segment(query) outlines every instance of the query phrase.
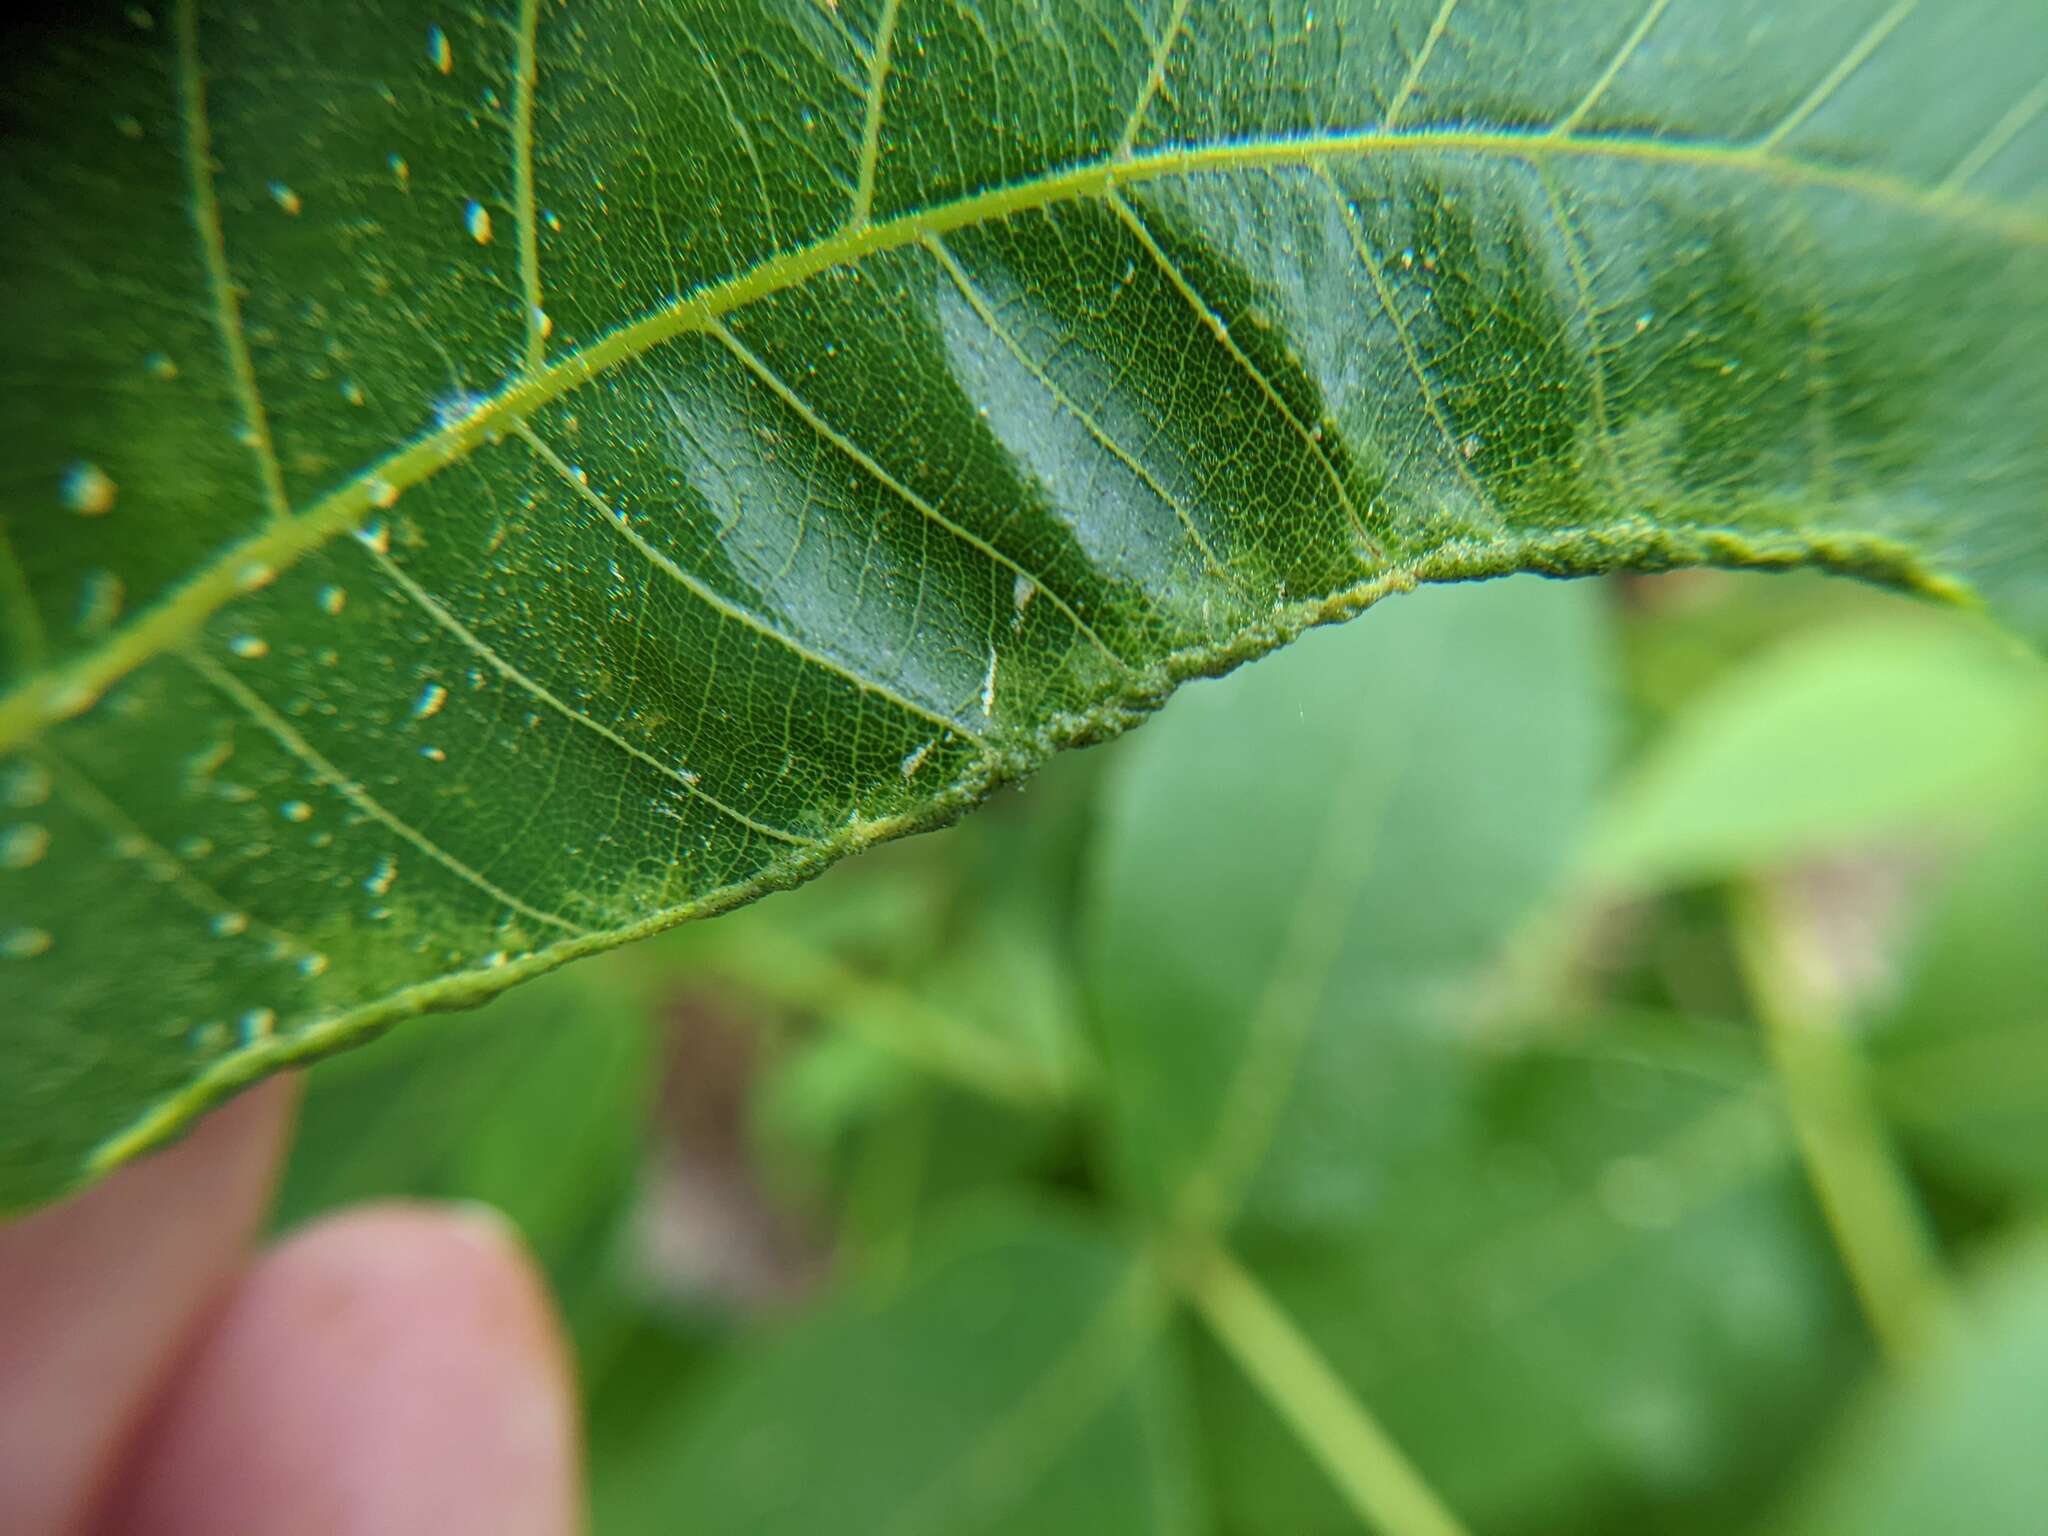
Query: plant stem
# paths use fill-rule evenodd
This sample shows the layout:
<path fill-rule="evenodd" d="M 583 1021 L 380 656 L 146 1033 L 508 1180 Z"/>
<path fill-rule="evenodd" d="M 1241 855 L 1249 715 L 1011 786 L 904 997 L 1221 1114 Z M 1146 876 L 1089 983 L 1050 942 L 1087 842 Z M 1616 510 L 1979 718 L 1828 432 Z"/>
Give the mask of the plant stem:
<path fill-rule="evenodd" d="M 1179 1281 L 1191 1305 L 1333 1481 L 1353 1511 L 1385 1536 L 1466 1536 L 1465 1530 L 1400 1450 L 1257 1281 L 1217 1244 L 1200 1241 L 1180 1254 Z"/>
<path fill-rule="evenodd" d="M 1875 1104 L 1866 1064 L 1845 1034 L 1837 1005 L 1798 944 L 1798 931 L 1769 890 L 1754 886 L 1737 893 L 1733 927 L 1735 946 L 1778 1078 L 1808 1176 L 1866 1317 L 1886 1357 L 1897 1365 L 1921 1353 L 1949 1310 L 1948 1284 L 1911 1183 L 1900 1164 Z"/>

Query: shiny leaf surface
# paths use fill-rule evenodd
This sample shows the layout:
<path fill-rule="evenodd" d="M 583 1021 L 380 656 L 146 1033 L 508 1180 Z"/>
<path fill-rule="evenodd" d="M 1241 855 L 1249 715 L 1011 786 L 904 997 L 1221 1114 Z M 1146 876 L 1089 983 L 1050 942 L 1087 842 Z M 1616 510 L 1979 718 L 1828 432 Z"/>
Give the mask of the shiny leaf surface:
<path fill-rule="evenodd" d="M 1172 689 L 1419 580 L 1683 563 L 1818 564 L 1946 595 L 1976 594 L 2028 637 L 2048 638 L 2047 30 L 2031 7 L 1967 3 L 1359 0 L 1313 5 L 899 0 L 511 0 L 473 10 L 393 0 L 311 9 L 263 0 L 169 0 L 44 21 L 9 40 L 0 182 L 18 234 L 0 258 L 9 465 L 0 499 L 0 1204 L 30 1201 L 150 1144 L 234 1085 L 422 1010 L 466 1005 L 563 960 L 793 882 L 880 838 L 939 822 L 1060 746 L 1122 729 Z"/>

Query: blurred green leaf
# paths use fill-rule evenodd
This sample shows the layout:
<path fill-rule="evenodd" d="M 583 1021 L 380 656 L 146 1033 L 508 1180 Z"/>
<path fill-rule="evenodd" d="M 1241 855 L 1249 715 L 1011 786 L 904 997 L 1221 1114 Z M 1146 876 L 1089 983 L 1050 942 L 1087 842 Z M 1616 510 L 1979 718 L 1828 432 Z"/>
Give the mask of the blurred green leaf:
<path fill-rule="evenodd" d="M 1869 1038 L 1885 1104 L 1915 1152 L 1979 1195 L 2038 1208 L 2048 1207 L 2048 796 L 2004 825 L 1957 874 L 1930 920 L 1898 1004 L 1878 1021 Z"/>
<path fill-rule="evenodd" d="M 1916 614 L 1891 621 L 1803 633 L 1722 676 L 1711 690 L 1688 703 L 1614 794 L 1582 857 L 1585 876 L 1602 887 L 1631 889 L 1706 880 L 1788 862 L 1882 836 L 1924 838 L 1985 827 L 2042 779 L 2048 756 L 2048 667 L 1977 624 Z"/>
<path fill-rule="evenodd" d="M 1392 603 L 1369 628 L 1320 634 L 1221 682 L 1199 687 L 1123 751 L 1108 791 L 1089 926 L 1088 981 L 1105 1054 L 1114 1164 L 1123 1184 L 1154 1210 L 1207 1224 L 1246 1204 L 1246 1220 L 1269 1226 L 1346 1228 L 1393 1194 L 1402 1169 L 1440 1143 L 1465 1112 L 1464 1060 L 1451 1046 L 1470 1018 L 1483 967 L 1562 867 L 1604 767 L 1611 704 L 1603 668 L 1603 593 L 1526 582 L 1426 593 Z"/>
<path fill-rule="evenodd" d="M 870 1284 L 889 1278 L 924 1236 L 924 1228 L 950 1204 L 996 1187 L 1015 1186 L 1046 1172 L 1071 1137 L 1071 1125 L 1049 1105 L 1022 1106 L 936 1081 L 858 1036 L 829 1029 L 779 1062 L 764 1082 L 754 1121 L 763 1157 L 784 1188 L 802 1191 L 809 1202 L 839 1209 L 841 1252 Z"/>
<path fill-rule="evenodd" d="M 794 1009 L 807 1022 L 768 1066 L 757 1099 L 760 1150 L 792 1187 L 845 1200 L 843 1235 L 856 1256 L 902 1258 L 913 1232 L 956 1195 L 1042 1172 L 1066 1151 L 1096 1073 L 1082 1018 L 1070 928 L 1093 806 L 1094 759 L 1080 755 L 1059 760 L 1023 792 L 1003 797 L 947 840 L 882 848 L 847 874 L 699 931 L 692 948 L 700 970 L 726 978 L 751 995 Z"/>
<path fill-rule="evenodd" d="M 2040 1536 L 2048 1503 L 2048 1303 L 2048 1240 L 2036 1234 L 1978 1275 L 1971 1306 L 1946 1350 L 1880 1390 L 1868 1410 L 1817 1471 L 1789 1518 L 1771 1528 L 1800 1536 L 1924 1536 L 1937 1531 L 1976 1536 Z"/>
<path fill-rule="evenodd" d="M 1668 1014 L 1520 1018 L 1512 1039 L 1490 1033 L 1502 945 L 1555 890 L 1588 823 L 1613 729 L 1606 594 L 1519 582 L 1401 599 L 1364 630 L 1327 633 L 1189 696 L 1148 731 L 1081 759 L 943 841 L 890 848 L 783 901 L 602 963 L 627 991 L 716 982 L 764 1005 L 769 1046 L 753 1091 L 757 1154 L 789 1198 L 839 1224 L 837 1279 L 793 1321 L 676 1316 L 638 1280 L 585 1287 L 577 1328 L 589 1376 L 596 1536 L 703 1531 L 1103 1531 L 1308 1536 L 1355 1531 L 1358 1518 L 1237 1364 L 1203 1343 L 1183 1374 L 1180 1325 L 1138 1256 L 1072 1220 L 974 1212 L 991 1197 L 1064 1186 L 1113 1223 L 1128 1196 L 1158 1222 L 1232 1092 L 1207 1079 L 1172 1098 L 1187 1052 L 1234 1072 L 1286 944 L 1284 909 L 1317 881 L 1354 880 L 1325 987 L 1297 1017 L 1296 1057 L 1266 1059 L 1274 1138 L 1246 1184 L 1230 1244 L 1340 1380 L 1479 1536 L 1719 1536 L 1748 1524 L 1797 1478 L 1870 1360 L 1870 1345 L 1800 1174 L 1773 1090 L 1739 1025 Z M 2034 1155 L 2022 1001 L 2047 989 L 2031 942 L 2048 821 L 2008 822 L 1962 870 L 1898 1013 L 1871 1037 L 1888 1101 L 1919 1152 L 1978 1188 L 2022 1193 Z M 1125 1385 L 1097 1390 L 1083 1364 L 1110 1333 L 1142 1358 Z M 321 1068 L 340 1080 L 438 1034 L 436 1024 Z M 1102 1152 L 1109 1188 L 1075 1177 L 1076 1132 Z M 1081 1345 L 1127 1278 L 1148 1298 Z M 1072 982 L 1077 941 L 1087 952 L 1087 1027 Z"/>
<path fill-rule="evenodd" d="M 1769 1087 L 1743 1057 L 1694 1047 L 1646 1050 L 1595 1028 L 1580 1048 L 1457 1066 L 1475 1079 L 1470 1132 L 1356 1212 L 1350 1231 L 1314 1242 L 1248 1237 L 1239 1254 L 1471 1529 L 1502 1536 L 1723 1530 L 1785 1471 L 1866 1355 L 1859 1321 L 1807 1198 Z M 1356 1527 L 1332 1489 L 1230 1366 L 1205 1357 L 1199 1381 L 1227 1530 L 1338 1534 Z"/>
<path fill-rule="evenodd" d="M 631 1298 L 615 1290 L 606 1293 L 604 1307 L 595 1308 L 578 1338 L 578 1370 L 583 1402 L 592 1536 L 666 1536 L 689 1527 L 688 1512 L 653 1501 L 648 1471 L 674 1458 L 679 1448 L 678 1421 L 745 1340 L 735 1329 L 703 1316 L 680 1315 L 642 1298 Z"/>
<path fill-rule="evenodd" d="M 1622 576 L 1625 644 L 1618 659 L 1629 698 L 1644 715 L 1643 724 L 1656 728 L 1717 686 L 1725 676 L 1786 643 L 1791 636 L 1832 626 L 1888 624 L 1928 612 L 1927 605 L 1910 596 L 1799 570 L 1761 577 L 1749 572 L 1683 571 L 1657 575 Z"/>
<path fill-rule="evenodd" d="M 779 901 L 669 936 L 662 945 L 688 973 L 731 983 L 762 1002 L 794 1011 L 830 1031 L 863 1041 L 907 1069 L 1028 1110 L 1065 1102 L 1080 1091 L 1093 1070 L 1082 1025 L 1069 926 L 1089 816 L 1094 775 L 1085 760 L 1057 762 L 1024 794 L 1007 795 L 943 843 L 913 842 L 879 849 L 836 879 L 815 883 Z M 863 1082 L 892 1095 L 898 1076 L 875 1063 L 855 1070 L 855 1055 L 835 1043 L 815 1068 L 815 1087 L 837 1093 Z M 822 1108 L 825 1101 L 804 1087 L 797 1098 Z M 843 1111 L 858 1109 L 854 1096 L 840 1096 Z"/>
<path fill-rule="evenodd" d="M 993 1209 L 968 1218 L 926 1252 L 907 1281 L 879 1302 L 849 1291 L 735 1361 L 709 1390 L 669 1405 L 663 1432 L 646 1436 L 644 1456 L 614 1466 L 604 1536 L 688 1530 L 705 1535 L 979 1536 L 983 1533 L 1174 1536 L 1203 1529 L 1185 1398 L 1164 1299 L 1144 1258 L 1071 1218 Z"/>

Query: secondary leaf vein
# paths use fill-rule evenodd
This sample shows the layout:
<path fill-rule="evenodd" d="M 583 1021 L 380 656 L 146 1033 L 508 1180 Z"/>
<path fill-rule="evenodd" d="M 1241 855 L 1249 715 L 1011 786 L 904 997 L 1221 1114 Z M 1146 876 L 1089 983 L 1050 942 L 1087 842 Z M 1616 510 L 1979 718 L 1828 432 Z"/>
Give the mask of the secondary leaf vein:
<path fill-rule="evenodd" d="M 1328 479 L 1356 538 L 1378 559 L 1385 556 L 1359 516 L 1341 476 L 1325 452 L 1317 435 L 1310 431 L 1263 372 L 1231 335 L 1229 326 L 1193 285 L 1179 266 L 1159 244 L 1134 208 L 1114 189 L 1107 195 L 1111 207 L 1217 342 L 1283 418 Z"/>
<path fill-rule="evenodd" d="M 218 663 L 195 649 L 179 652 L 181 659 L 345 800 L 470 885 L 521 915 L 580 937 L 592 932 L 564 917 L 531 904 L 499 886 L 386 808 L 361 785 L 333 764 L 253 690 Z"/>
<path fill-rule="evenodd" d="M 748 829 L 775 840 L 799 846 L 815 846 L 817 840 L 756 819 L 726 803 L 701 787 L 695 774 L 679 770 L 638 747 L 610 727 L 570 705 L 520 669 L 472 631 L 432 593 L 419 584 L 388 555 L 366 544 L 364 548 L 382 574 L 442 626 L 501 676 L 575 724 L 594 733 L 630 757 L 681 785 L 690 795 Z"/>
<path fill-rule="evenodd" d="M 1955 196 L 2035 119 L 2048 109 L 2048 77 L 2044 77 L 2035 87 L 1998 120 L 1975 147 L 1962 158 L 1936 189 L 1936 197 Z"/>
<path fill-rule="evenodd" d="M 821 437 L 925 519 L 1016 576 L 1032 583 L 1101 654 L 1126 672 L 1131 668 L 1072 607 L 1036 573 L 941 513 L 937 507 L 902 482 L 847 437 L 835 429 L 719 321 L 714 319 L 706 327 L 748 371 Z"/>
<path fill-rule="evenodd" d="M 1917 7 L 1920 0 L 1899 0 L 1869 28 L 1838 63 L 1790 113 L 1759 142 L 1759 149 L 1771 151 L 1818 111 L 1872 56 Z"/>
<path fill-rule="evenodd" d="M 537 39 L 539 0 L 519 0 L 512 127 L 515 229 L 521 292 L 524 304 L 525 368 L 531 373 L 544 363 L 546 333 L 539 268 L 534 166 L 533 121 L 537 83 Z"/>
<path fill-rule="evenodd" d="M 1420 82 L 1421 77 L 1447 27 L 1459 0 L 1443 0 L 1395 96 L 1382 117 L 1382 130 L 1391 131 L 1397 127 L 1402 113 Z"/>
<path fill-rule="evenodd" d="M 44 743 L 34 750 L 50 767 L 61 770 L 50 775 L 59 792 L 87 819 L 95 822 L 119 844 L 132 848 L 148 865 L 168 876 L 166 883 L 211 920 L 234 913 L 246 919 L 251 933 L 268 939 L 286 951 L 303 957 L 316 953 L 314 947 L 296 934 L 249 912 L 246 906 L 233 901 L 193 873 L 187 864 L 154 838 L 108 794 L 99 787 L 75 759 Z"/>
<path fill-rule="evenodd" d="M 884 0 L 871 56 L 856 186 L 848 223 L 850 229 L 860 229 L 869 226 L 879 157 L 885 90 L 891 63 L 891 51 L 901 0 Z"/>
<path fill-rule="evenodd" d="M 1601 74 L 1583 98 L 1551 131 L 1557 134 L 1567 134 L 1573 131 L 1592 110 L 1669 6 L 1672 0 L 1650 0 L 1650 4 Z"/>
<path fill-rule="evenodd" d="M 1436 426 L 1454 474 L 1463 481 L 1480 506 L 1500 521 L 1499 509 L 1474 472 L 1429 378 L 1410 330 L 1399 309 L 1397 299 L 1378 260 L 1373 255 L 1348 199 L 1325 167 L 1319 164 L 1315 171 L 1333 199 L 1354 251 L 1368 276 L 1379 305 L 1393 329 L 1409 373 L 1416 384 L 1427 414 Z"/>
<path fill-rule="evenodd" d="M 623 514 L 617 511 L 602 497 L 527 424 L 522 422 L 514 429 L 575 494 L 619 531 L 645 559 L 711 608 L 798 656 L 801 660 L 836 675 L 860 691 L 874 695 L 948 733 L 979 741 L 979 735 L 964 724 L 916 701 L 887 684 L 866 675 L 849 664 L 817 650 L 743 606 L 727 598 L 647 541 Z"/>
<path fill-rule="evenodd" d="M 243 421 L 242 434 L 254 455 L 264 504 L 273 521 L 287 520 L 292 514 L 240 317 L 239 301 L 226 251 L 212 163 L 202 67 L 198 47 L 197 0 L 178 0 L 174 22 L 184 153 L 191 185 L 192 218 L 202 249 L 217 330 Z"/>
<path fill-rule="evenodd" d="M 1175 0 L 1168 20 L 1150 60 L 1144 84 L 1119 137 L 1115 154 L 1119 160 L 1130 156 L 1150 105 L 1162 88 L 1168 59 L 1184 28 L 1191 0 Z"/>
<path fill-rule="evenodd" d="M 1579 314 L 1586 329 L 1589 403 L 1597 453 L 1611 472 L 1614 466 L 1614 446 L 1608 399 L 1606 352 L 1592 280 L 1581 241 L 1549 169 L 1539 162 L 1530 166 L 1544 192 L 1572 280 Z"/>
<path fill-rule="evenodd" d="M 1058 404 L 1077 419 L 1092 438 L 1136 476 L 1174 514 L 1214 574 L 1227 581 L 1233 578 L 1183 506 L 1142 462 L 1120 445 L 1083 407 L 1071 399 L 1014 337 L 938 235 L 928 235 L 924 242 L 980 320 Z"/>

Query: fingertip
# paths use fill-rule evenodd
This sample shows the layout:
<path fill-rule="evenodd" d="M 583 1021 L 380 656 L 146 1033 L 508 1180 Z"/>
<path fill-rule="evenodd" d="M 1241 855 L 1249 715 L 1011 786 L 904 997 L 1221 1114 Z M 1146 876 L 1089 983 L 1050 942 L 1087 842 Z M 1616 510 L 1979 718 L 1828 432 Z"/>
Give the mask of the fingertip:
<path fill-rule="evenodd" d="M 0 1525 L 25 1532 L 73 1530 L 101 1497 L 118 1457 L 195 1330 L 236 1273 L 269 1198 L 297 1090 L 294 1080 L 275 1078 L 204 1118 L 184 1139 L 118 1170 L 99 1184 L 59 1204 L 0 1227 L 0 1431 Z"/>
<path fill-rule="evenodd" d="M 543 1283 L 508 1223 L 470 1207 L 380 1205 L 329 1218 L 295 1235 L 259 1260 L 240 1282 L 179 1389 L 167 1400 L 136 1468 L 117 1529 L 165 1533 L 264 1530 L 316 1531 L 328 1536 L 442 1536 L 476 1529 L 512 1536 L 566 1536 L 578 1528 L 577 1440 L 567 1351 Z"/>

